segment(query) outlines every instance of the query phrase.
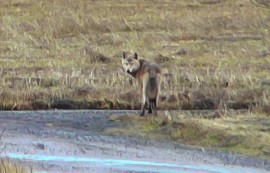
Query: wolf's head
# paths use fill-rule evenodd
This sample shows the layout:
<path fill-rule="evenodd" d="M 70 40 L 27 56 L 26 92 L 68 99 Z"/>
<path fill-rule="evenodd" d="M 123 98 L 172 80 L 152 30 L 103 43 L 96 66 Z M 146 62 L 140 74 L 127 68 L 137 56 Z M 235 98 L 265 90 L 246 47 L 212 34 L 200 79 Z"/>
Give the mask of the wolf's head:
<path fill-rule="evenodd" d="M 128 57 L 126 52 L 123 52 L 122 65 L 124 69 L 127 73 L 131 73 L 138 70 L 140 67 L 140 62 L 139 62 L 137 53 L 133 53 L 135 54 L 131 57 Z"/>

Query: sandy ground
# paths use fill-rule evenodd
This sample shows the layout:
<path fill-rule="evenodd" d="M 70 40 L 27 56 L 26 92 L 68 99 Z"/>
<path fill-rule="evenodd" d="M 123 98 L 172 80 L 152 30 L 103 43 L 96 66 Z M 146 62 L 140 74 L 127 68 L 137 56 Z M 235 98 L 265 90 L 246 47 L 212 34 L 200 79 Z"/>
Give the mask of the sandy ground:
<path fill-rule="evenodd" d="M 180 145 L 176 145 L 170 142 L 165 143 L 151 140 L 122 137 L 107 136 L 104 132 L 107 127 L 122 126 L 116 122 L 107 121 L 106 115 L 114 113 L 119 115 L 125 111 L 24 111 L 20 112 L 8 111 L 10 112 L 0 111 L 1 146 L 0 153 L 1 157 L 7 157 L 11 160 L 15 160 L 21 164 L 32 168 L 34 172 L 69 173 L 98 172 L 117 172 L 140 173 L 144 172 L 161 173 L 176 173 L 183 172 L 206 173 L 263 173 L 270 169 L 270 162 L 266 160 L 213 152 L 199 149 L 193 149 Z"/>

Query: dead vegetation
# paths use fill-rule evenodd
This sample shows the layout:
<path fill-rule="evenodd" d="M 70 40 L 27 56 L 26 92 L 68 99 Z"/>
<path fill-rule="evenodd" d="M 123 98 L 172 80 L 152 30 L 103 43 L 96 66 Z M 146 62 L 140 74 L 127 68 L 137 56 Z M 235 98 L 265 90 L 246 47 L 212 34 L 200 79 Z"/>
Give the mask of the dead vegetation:
<path fill-rule="evenodd" d="M 136 91 L 137 84 L 132 82 L 120 67 L 121 50 L 136 51 L 145 58 L 157 61 L 164 69 L 164 79 L 161 100 L 161 109 L 208 109 L 231 108 L 238 109 L 255 107 L 259 110 L 269 112 L 266 108 L 269 95 L 269 87 L 263 82 L 268 80 L 269 48 L 269 9 L 260 7 L 259 3 L 267 6 L 267 2 L 259 1 L 228 1 L 217 0 L 150 2 L 136 3 L 136 1 L 103 2 L 93 1 L 39 1 L 30 0 L 18 1 L 1 1 L 0 51 L 1 49 L 0 61 L 1 109 L 9 110 L 38 109 L 120 109 L 125 108 L 136 109 L 139 101 Z M 265 98 L 260 99 L 264 92 Z M 225 88 L 224 83 L 230 84 Z"/>
<path fill-rule="evenodd" d="M 28 172 L 24 169 L 20 167 L 16 164 L 15 163 L 11 163 L 9 160 L 5 159 L 1 159 L 0 164 L 0 172 L 3 173 L 32 173 L 32 171 L 28 171 Z"/>

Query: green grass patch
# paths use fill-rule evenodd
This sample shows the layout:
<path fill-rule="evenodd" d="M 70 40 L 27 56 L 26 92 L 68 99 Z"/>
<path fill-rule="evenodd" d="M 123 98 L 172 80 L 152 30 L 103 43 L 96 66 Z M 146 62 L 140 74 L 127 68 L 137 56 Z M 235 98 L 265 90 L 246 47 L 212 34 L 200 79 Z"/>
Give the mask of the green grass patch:
<path fill-rule="evenodd" d="M 170 120 L 164 116 L 154 117 L 143 117 L 143 118 L 133 115 L 124 115 L 120 116 L 109 116 L 108 118 L 112 121 L 119 121 L 124 127 L 119 128 L 107 129 L 106 134 L 116 135 L 123 134 L 127 136 L 140 137 L 160 140 L 163 141 L 171 140 L 178 143 L 178 142 L 197 147 L 204 147 L 222 151 L 235 153 L 252 156 L 256 156 L 269 159 L 269 148 L 268 144 L 270 141 L 270 137 L 269 133 L 270 123 L 269 118 L 264 116 L 246 115 L 237 115 L 233 118 L 228 118 L 211 119 L 180 117 L 174 114 L 175 119 Z M 264 121 L 264 126 L 260 123 Z M 266 128 L 269 131 L 265 131 Z"/>

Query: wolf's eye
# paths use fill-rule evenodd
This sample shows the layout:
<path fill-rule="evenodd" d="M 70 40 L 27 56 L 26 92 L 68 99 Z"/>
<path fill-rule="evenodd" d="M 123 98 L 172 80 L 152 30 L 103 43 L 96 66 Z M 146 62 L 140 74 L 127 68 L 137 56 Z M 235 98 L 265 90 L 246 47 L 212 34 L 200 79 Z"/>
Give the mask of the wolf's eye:
<path fill-rule="evenodd" d="M 129 65 L 129 63 L 124 64 L 127 65 Z"/>

